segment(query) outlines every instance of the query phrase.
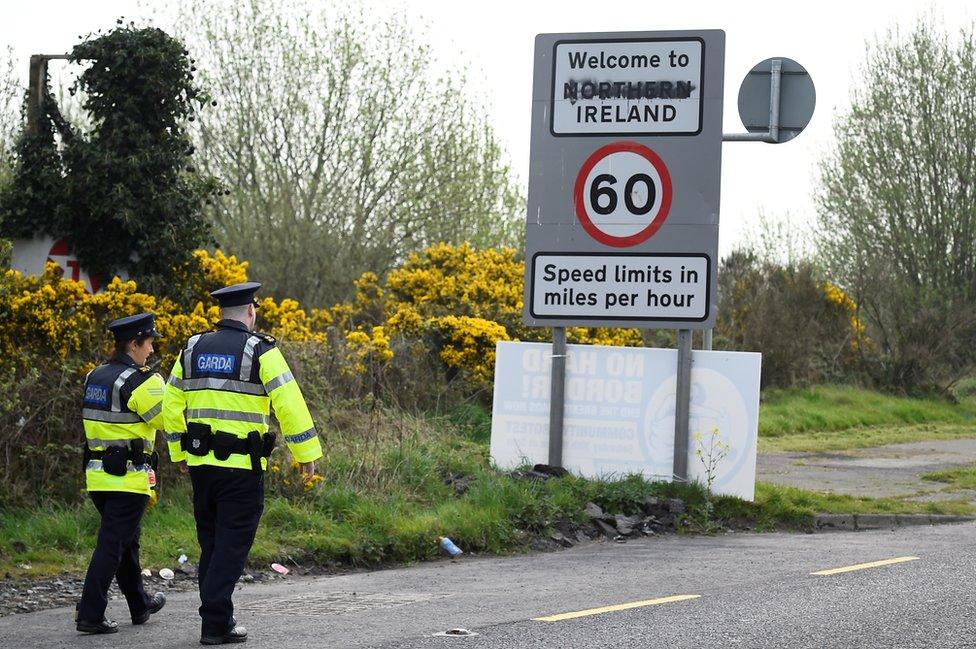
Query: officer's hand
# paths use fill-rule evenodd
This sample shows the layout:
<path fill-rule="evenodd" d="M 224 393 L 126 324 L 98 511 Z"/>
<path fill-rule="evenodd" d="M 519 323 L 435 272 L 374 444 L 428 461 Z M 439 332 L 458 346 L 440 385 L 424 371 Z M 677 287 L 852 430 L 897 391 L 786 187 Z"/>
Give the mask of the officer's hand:
<path fill-rule="evenodd" d="M 299 468 L 302 476 L 303 482 L 308 482 L 314 477 L 315 473 L 315 467 L 314 462 L 309 462 L 305 463 L 300 463 Z"/>
<path fill-rule="evenodd" d="M 181 474 L 187 474 L 189 470 L 186 461 L 181 461 L 177 463 L 177 465 Z"/>

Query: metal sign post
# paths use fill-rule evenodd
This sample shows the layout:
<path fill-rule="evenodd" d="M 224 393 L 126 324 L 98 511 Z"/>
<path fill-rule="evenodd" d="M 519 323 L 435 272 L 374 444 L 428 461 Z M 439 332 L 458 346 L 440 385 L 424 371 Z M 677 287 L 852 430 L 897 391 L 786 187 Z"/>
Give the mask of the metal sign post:
<path fill-rule="evenodd" d="M 692 330 L 678 330 L 678 358 L 676 388 L 673 469 L 674 478 L 683 481 L 687 481 L 688 473 L 688 452 L 691 376 Z"/>
<path fill-rule="evenodd" d="M 719 30 L 692 31 L 543 34 L 536 37 L 529 197 L 526 221 L 525 323 L 553 328 L 549 454 L 550 465 L 562 465 L 562 431 L 566 362 L 565 330 L 566 326 L 694 329 L 712 326 L 718 233 L 725 33 Z"/>
<path fill-rule="evenodd" d="M 554 327 L 552 331 L 553 337 L 551 365 L 550 405 L 549 420 L 549 441 L 548 462 L 550 466 L 561 467 L 562 463 L 564 403 L 565 399 L 565 381 L 567 352 L 566 341 L 566 330 L 562 327 Z"/>

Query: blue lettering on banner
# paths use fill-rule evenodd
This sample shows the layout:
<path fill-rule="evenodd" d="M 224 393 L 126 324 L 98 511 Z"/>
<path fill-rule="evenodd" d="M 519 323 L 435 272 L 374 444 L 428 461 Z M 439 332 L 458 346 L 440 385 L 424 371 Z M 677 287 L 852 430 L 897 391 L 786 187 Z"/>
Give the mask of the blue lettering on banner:
<path fill-rule="evenodd" d="M 104 406 L 108 404 L 109 396 L 109 390 L 107 386 L 97 385 L 94 384 L 86 386 L 84 402 L 90 404 Z"/>
<path fill-rule="evenodd" d="M 197 357 L 196 366 L 196 371 L 203 372 L 231 374 L 235 371 L 236 358 L 234 355 L 214 354 L 202 354 Z"/>

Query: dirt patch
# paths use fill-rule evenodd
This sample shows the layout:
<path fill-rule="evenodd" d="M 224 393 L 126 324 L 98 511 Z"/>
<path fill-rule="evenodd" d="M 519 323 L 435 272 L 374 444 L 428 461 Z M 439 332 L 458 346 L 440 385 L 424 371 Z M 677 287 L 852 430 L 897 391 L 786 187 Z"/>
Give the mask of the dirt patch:
<path fill-rule="evenodd" d="M 923 480 L 922 476 L 931 472 L 967 466 L 976 465 L 976 439 L 954 439 L 891 445 L 831 453 L 760 453 L 757 463 L 757 480 L 815 491 L 827 491 L 845 495 L 885 498 L 903 498 L 922 501 L 951 500 L 972 496 L 963 492 L 947 490 L 945 484 Z"/>

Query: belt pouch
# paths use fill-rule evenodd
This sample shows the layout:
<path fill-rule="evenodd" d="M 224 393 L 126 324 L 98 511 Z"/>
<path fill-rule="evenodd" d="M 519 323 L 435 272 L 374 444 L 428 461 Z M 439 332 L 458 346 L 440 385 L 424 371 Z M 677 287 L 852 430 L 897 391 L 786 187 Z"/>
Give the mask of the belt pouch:
<path fill-rule="evenodd" d="M 205 456 L 210 452 L 211 446 L 211 429 L 209 425 L 193 422 L 187 423 L 187 431 L 183 436 L 182 446 L 185 451 L 196 456 Z"/>
<path fill-rule="evenodd" d="M 146 464 L 145 444 L 145 440 L 141 439 L 134 439 L 129 441 L 129 448 L 130 458 L 134 466 L 142 466 Z"/>
<path fill-rule="evenodd" d="M 275 447 L 276 439 L 275 433 L 269 433 L 264 434 L 262 438 L 262 446 L 261 455 L 264 457 L 270 457 Z"/>
<path fill-rule="evenodd" d="M 120 477 L 125 475 L 127 470 L 127 463 L 129 455 L 127 447 L 119 446 L 110 446 L 103 452 L 102 459 L 102 466 L 104 471 L 111 475 Z"/>
<path fill-rule="evenodd" d="M 238 440 L 237 436 L 229 433 L 217 431 L 213 436 L 213 446 L 212 450 L 216 459 L 222 461 L 227 460 L 233 452 Z"/>
<path fill-rule="evenodd" d="M 259 472 L 262 470 L 261 461 L 263 446 L 261 435 L 256 431 L 249 431 L 247 440 L 248 452 L 250 458 L 252 471 Z"/>

